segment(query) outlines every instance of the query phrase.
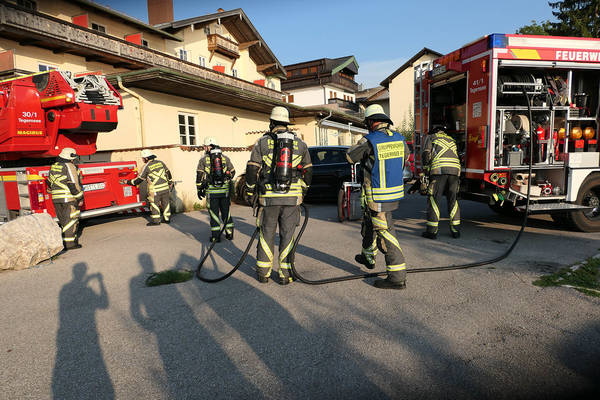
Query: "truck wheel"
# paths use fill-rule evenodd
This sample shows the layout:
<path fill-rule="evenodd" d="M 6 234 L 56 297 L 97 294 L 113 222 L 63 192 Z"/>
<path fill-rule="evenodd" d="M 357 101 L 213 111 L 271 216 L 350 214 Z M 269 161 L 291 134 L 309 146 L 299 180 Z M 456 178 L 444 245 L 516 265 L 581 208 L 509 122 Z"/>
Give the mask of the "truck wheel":
<path fill-rule="evenodd" d="M 347 216 L 346 215 L 346 205 L 347 199 L 345 199 L 346 197 L 346 193 L 344 189 L 340 188 L 338 193 L 337 206 L 338 218 L 339 222 L 344 222 Z"/>
<path fill-rule="evenodd" d="M 595 174 L 588 177 L 581 186 L 578 193 L 576 203 L 578 205 L 593 207 L 593 208 L 589 210 L 575 211 L 568 214 L 568 217 L 573 226 L 577 229 L 584 232 L 595 232 L 600 231 L 600 174 Z"/>

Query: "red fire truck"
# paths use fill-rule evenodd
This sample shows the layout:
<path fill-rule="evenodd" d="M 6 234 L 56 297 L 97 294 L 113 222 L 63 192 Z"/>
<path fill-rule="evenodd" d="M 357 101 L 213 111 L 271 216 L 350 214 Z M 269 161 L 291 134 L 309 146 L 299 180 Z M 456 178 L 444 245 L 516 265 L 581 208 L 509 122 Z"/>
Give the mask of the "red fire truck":
<path fill-rule="evenodd" d="M 46 72 L 0 81 L 0 167 L 0 223 L 24 214 L 47 212 L 55 216 L 51 198 L 46 189 L 46 180 L 52 159 L 57 156 L 64 147 L 73 147 L 81 157 L 96 153 L 96 140 L 98 132 L 109 132 L 117 127 L 117 110 L 122 108 L 122 100 L 119 94 L 103 76 L 93 74 L 73 75 L 68 72 L 53 70 Z M 80 217 L 85 218 L 142 206 L 137 188 L 119 183 L 121 179 L 132 179 L 137 175 L 135 162 L 80 163 L 84 193 L 84 203 Z"/>
<path fill-rule="evenodd" d="M 436 125 L 445 125 L 447 131 L 457 142 L 462 164 L 461 194 L 463 198 L 487 202 L 495 210 L 508 213 L 521 210 L 530 185 L 530 213 L 550 213 L 555 221 L 568 224 L 583 231 L 600 231 L 600 163 L 598 149 L 600 70 L 600 39 L 499 34 L 490 34 L 437 59 L 415 67 L 415 159 L 419 165 L 421 145 L 428 130 Z M 529 160 L 530 142 L 533 149 L 533 159 Z M 527 170 L 531 161 L 533 170 L 530 177 Z"/>

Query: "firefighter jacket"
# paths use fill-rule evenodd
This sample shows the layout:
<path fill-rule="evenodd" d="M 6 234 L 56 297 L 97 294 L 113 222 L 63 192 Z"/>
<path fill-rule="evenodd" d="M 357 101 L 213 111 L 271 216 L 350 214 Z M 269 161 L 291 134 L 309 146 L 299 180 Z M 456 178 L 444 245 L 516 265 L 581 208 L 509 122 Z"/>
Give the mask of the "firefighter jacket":
<path fill-rule="evenodd" d="M 131 185 L 138 185 L 146 179 L 148 183 L 148 191 L 151 195 L 169 192 L 172 184 L 172 177 L 170 171 L 163 162 L 154 158 L 147 162 L 144 166 L 139 176 L 131 181 Z"/>
<path fill-rule="evenodd" d="M 222 157 L 223 172 L 225 176 L 224 184 L 220 185 L 214 184 L 210 155 L 208 152 L 199 161 L 197 169 L 196 183 L 198 191 L 206 189 L 207 194 L 212 197 L 228 197 L 232 188 L 233 184 L 232 180 L 235 175 L 235 170 L 229 158 L 223 154 Z"/>
<path fill-rule="evenodd" d="M 432 135 L 429 135 L 425 138 L 422 158 L 425 171 L 428 171 L 430 175 L 454 175 L 459 176 L 461 170 L 460 161 L 458 156 L 456 143 L 454 139 L 443 132 L 440 132 Z"/>
<path fill-rule="evenodd" d="M 274 174 L 274 165 L 273 158 L 275 150 L 275 142 L 271 134 L 275 134 L 289 132 L 286 126 L 275 126 L 271 132 L 266 134 L 259 139 L 254 146 L 249 160 L 247 165 L 246 176 L 246 180 L 247 190 L 251 192 L 258 190 L 259 202 L 261 206 L 291 205 L 300 205 L 312 179 L 312 165 L 308 148 L 304 141 L 294 135 L 294 139 L 292 157 L 292 168 L 294 172 L 290 189 L 287 193 L 279 193 L 273 190 Z"/>
<path fill-rule="evenodd" d="M 48 191 L 51 195 L 54 203 L 67 203 L 80 201 L 83 197 L 83 191 L 81 181 L 81 176 L 79 171 L 71 161 L 60 158 L 51 166 L 48 177 Z"/>
<path fill-rule="evenodd" d="M 347 159 L 352 164 L 360 162 L 363 176 L 363 189 L 364 201 L 370 209 L 379 212 L 392 211 L 398 207 L 398 201 L 404 197 L 403 176 L 403 169 L 405 161 L 409 153 L 409 149 L 403 136 L 398 133 L 383 127 L 376 131 L 370 132 L 347 151 Z"/>

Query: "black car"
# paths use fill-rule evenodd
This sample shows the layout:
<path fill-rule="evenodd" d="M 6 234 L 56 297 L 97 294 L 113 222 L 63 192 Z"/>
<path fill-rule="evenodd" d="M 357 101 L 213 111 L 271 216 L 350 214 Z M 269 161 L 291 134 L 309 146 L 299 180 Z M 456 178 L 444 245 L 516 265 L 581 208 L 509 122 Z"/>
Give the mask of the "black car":
<path fill-rule="evenodd" d="M 313 166 L 313 176 L 311 185 L 306 196 L 307 200 L 337 200 L 339 190 L 344 181 L 350 181 L 351 177 L 351 167 L 346 158 L 346 152 L 349 146 L 316 146 L 314 147 L 309 147 L 309 151 Z"/>

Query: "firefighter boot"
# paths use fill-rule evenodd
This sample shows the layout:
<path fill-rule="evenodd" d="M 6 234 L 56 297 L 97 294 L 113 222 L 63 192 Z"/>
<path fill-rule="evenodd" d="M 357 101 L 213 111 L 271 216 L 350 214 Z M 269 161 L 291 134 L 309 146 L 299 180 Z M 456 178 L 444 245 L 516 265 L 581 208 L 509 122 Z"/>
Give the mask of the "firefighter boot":
<path fill-rule="evenodd" d="M 406 287 L 406 281 L 397 281 L 391 280 L 389 276 L 385 279 L 381 279 L 374 282 L 374 286 L 377 288 L 382 289 L 394 289 L 398 290 L 405 289 Z"/>
<path fill-rule="evenodd" d="M 461 235 L 459 230 L 451 229 L 451 235 L 452 237 L 458 239 L 456 238 L 460 238 Z"/>
<path fill-rule="evenodd" d="M 221 241 L 220 236 L 211 236 L 210 238 L 210 242 L 212 243 L 216 242 L 220 242 Z"/>
<path fill-rule="evenodd" d="M 225 238 L 228 240 L 233 240 L 233 232 L 227 233 L 227 231 L 225 234 Z"/>
<path fill-rule="evenodd" d="M 261 275 L 262 274 L 257 273 L 257 280 L 261 283 L 268 283 L 269 281 L 269 277 Z"/>
<path fill-rule="evenodd" d="M 437 239 L 437 235 L 438 234 L 434 233 L 428 231 L 426 231 L 422 233 L 422 237 L 434 240 Z"/>
<path fill-rule="evenodd" d="M 375 264 L 370 263 L 365 256 L 361 253 L 362 254 L 355 255 L 355 261 L 364 265 L 367 269 L 371 270 L 374 269 L 375 265 Z"/>

